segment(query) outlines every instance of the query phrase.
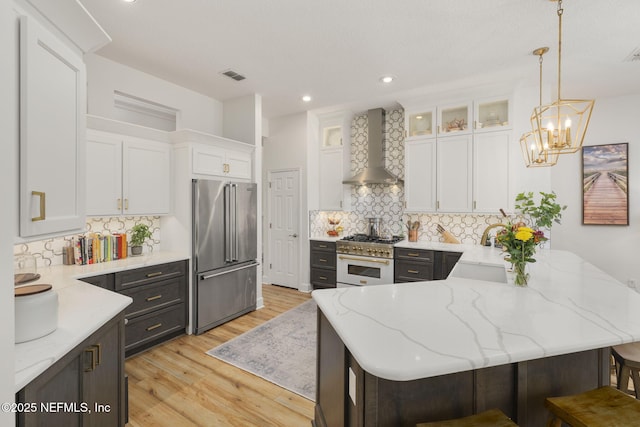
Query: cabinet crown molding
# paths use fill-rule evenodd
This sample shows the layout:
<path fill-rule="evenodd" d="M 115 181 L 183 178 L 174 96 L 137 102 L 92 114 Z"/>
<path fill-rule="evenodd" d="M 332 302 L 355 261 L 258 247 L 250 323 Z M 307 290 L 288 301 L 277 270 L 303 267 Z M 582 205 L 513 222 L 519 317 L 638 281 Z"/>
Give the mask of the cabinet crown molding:
<path fill-rule="evenodd" d="M 171 142 L 175 144 L 186 143 L 198 143 L 228 149 L 230 149 L 247 152 L 254 152 L 255 146 L 253 145 L 227 138 L 189 129 L 183 129 L 168 133 Z"/>

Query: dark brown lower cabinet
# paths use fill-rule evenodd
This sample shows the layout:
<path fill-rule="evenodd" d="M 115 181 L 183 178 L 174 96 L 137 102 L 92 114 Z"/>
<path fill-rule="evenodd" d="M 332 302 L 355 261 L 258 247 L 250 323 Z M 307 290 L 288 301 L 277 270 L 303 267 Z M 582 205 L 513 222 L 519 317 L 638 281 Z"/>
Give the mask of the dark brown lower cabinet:
<path fill-rule="evenodd" d="M 80 280 L 132 297 L 133 303 L 125 309 L 126 321 L 125 355 L 128 357 L 184 333 L 187 322 L 187 280 L 188 261 L 184 260 L 85 278 Z"/>
<path fill-rule="evenodd" d="M 403 248 L 395 248 L 394 267 L 394 283 L 400 283 L 422 281 L 439 280 L 446 279 L 453 268 L 463 253 L 453 252 Z"/>
<path fill-rule="evenodd" d="M 31 411 L 23 411 L 17 414 L 16 425 L 20 427 L 79 427 L 83 426 L 100 427 L 125 426 L 126 398 L 124 364 L 124 311 L 94 333 L 17 393 L 16 402 L 28 404 Z"/>
<path fill-rule="evenodd" d="M 310 243 L 310 282 L 313 289 L 336 288 L 336 243 L 334 242 L 311 240 Z"/>
<path fill-rule="evenodd" d="M 500 409 L 522 427 L 538 427 L 546 424 L 548 414 L 544 406 L 545 397 L 575 394 L 609 384 L 609 348 L 595 349 L 574 353 L 482 368 L 408 381 L 394 381 L 380 378 L 364 370 L 350 353 L 320 309 L 318 315 L 318 350 L 317 371 L 318 375 L 314 425 L 318 427 L 414 427 L 419 423 L 459 418 L 494 408 Z"/>

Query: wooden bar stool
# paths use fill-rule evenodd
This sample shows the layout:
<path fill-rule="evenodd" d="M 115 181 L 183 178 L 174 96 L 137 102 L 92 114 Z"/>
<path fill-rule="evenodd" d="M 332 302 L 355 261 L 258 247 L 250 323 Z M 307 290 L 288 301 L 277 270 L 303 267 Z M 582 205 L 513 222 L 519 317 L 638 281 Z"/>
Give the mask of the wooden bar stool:
<path fill-rule="evenodd" d="M 628 392 L 628 385 L 629 377 L 631 377 L 633 382 L 636 399 L 640 399 L 640 342 L 636 342 L 612 347 L 612 354 L 616 363 L 616 368 L 617 388 L 625 392 Z"/>
<path fill-rule="evenodd" d="M 627 427 L 640 425 L 640 402 L 627 394 L 609 386 L 600 388 L 575 395 L 569 396 L 546 398 L 545 405 L 550 412 L 547 427 L 560 427 L 563 422 L 573 427 Z"/>
<path fill-rule="evenodd" d="M 444 421 L 423 423 L 417 424 L 416 427 L 517 427 L 517 425 L 502 412 L 497 409 L 493 409 L 478 414 L 462 418 Z"/>

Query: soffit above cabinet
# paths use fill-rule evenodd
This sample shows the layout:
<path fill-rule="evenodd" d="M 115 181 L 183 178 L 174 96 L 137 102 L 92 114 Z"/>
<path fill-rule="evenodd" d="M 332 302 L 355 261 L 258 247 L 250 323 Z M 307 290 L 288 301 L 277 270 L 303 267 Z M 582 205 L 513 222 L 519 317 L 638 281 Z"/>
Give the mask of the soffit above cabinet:
<path fill-rule="evenodd" d="M 112 41 L 111 37 L 107 33 L 78 0 L 25 0 L 30 4 L 52 23 L 55 27 L 68 37 L 83 53 L 90 53 L 96 51 Z"/>
<path fill-rule="evenodd" d="M 165 131 L 120 121 L 93 115 L 86 115 L 88 129 L 136 137 L 144 139 L 151 139 L 156 141 L 169 143 L 171 142 L 169 133 Z"/>
<path fill-rule="evenodd" d="M 176 144 L 183 143 L 198 143 L 215 146 L 220 148 L 236 150 L 248 152 L 254 152 L 255 146 L 250 144 L 210 134 L 189 129 L 184 129 L 171 132 L 169 134 L 170 141 Z"/>

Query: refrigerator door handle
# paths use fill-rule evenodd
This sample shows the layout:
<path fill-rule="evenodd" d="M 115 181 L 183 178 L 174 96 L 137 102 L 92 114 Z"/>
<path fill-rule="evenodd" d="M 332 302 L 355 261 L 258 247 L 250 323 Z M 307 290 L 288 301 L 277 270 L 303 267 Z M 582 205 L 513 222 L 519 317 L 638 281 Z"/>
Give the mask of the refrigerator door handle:
<path fill-rule="evenodd" d="M 231 223 L 231 232 L 230 237 L 232 250 L 231 255 L 231 261 L 238 261 L 238 240 L 237 217 L 237 188 L 236 184 L 230 184 L 231 192 L 231 201 L 230 205 L 231 213 L 230 217 Z"/>
<path fill-rule="evenodd" d="M 257 266 L 259 265 L 258 261 L 250 264 L 241 266 L 237 268 L 226 270 L 225 271 L 209 275 L 204 276 L 200 276 L 200 280 L 207 280 L 212 278 L 215 277 L 223 275 L 248 268 Z"/>
<path fill-rule="evenodd" d="M 225 246 L 224 250 L 225 260 L 227 262 L 233 262 L 233 252 L 232 243 L 233 237 L 231 225 L 232 219 L 232 208 L 231 194 L 232 190 L 230 184 L 226 184 L 224 187 L 224 204 L 225 208 L 224 227 L 224 242 Z"/>

